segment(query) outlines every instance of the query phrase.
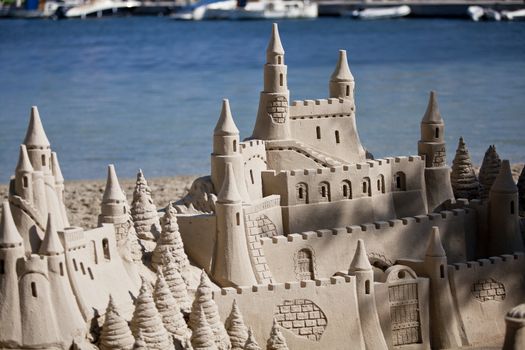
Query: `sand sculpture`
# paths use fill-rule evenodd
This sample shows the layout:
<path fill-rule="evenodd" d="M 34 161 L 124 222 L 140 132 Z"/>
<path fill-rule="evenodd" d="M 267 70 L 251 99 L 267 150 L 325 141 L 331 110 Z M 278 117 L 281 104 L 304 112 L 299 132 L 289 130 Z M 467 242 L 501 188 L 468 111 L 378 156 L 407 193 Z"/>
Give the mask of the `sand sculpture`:
<path fill-rule="evenodd" d="M 212 136 L 211 174 L 196 180 L 186 197 L 157 211 L 143 173 L 139 171 L 131 207 L 121 189 L 114 166 L 110 164 L 97 228 L 88 230 L 70 226 L 64 204 L 64 181 L 56 154 L 52 151 L 36 106 L 32 108 L 28 131 L 21 147 L 7 202 L 3 202 L 0 226 L 0 349 L 262 349 L 437 349 L 485 346 L 508 349 L 524 349 L 525 258 L 523 245 L 525 170 L 516 186 L 512 178 L 508 160 L 501 161 L 494 146 L 488 147 L 478 181 L 465 144 L 461 138 L 451 170 L 446 161 L 445 123 L 439 111 L 436 93 L 432 92 L 422 120 L 418 155 L 374 159 L 361 143 L 357 128 L 354 95 L 355 82 L 343 49 L 329 81 L 329 99 L 290 101 L 283 45 L 275 24 L 267 50 L 263 86 L 253 134 L 242 142 L 228 100 L 223 101 L 222 110 Z"/>

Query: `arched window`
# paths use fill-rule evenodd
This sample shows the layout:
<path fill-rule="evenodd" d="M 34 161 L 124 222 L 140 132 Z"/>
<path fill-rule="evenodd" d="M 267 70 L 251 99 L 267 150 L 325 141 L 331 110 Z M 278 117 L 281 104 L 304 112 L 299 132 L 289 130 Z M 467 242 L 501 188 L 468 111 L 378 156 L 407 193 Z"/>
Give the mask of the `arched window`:
<path fill-rule="evenodd" d="M 254 184 L 254 180 L 253 171 L 254 170 L 250 169 L 250 175 L 251 183 Z"/>
<path fill-rule="evenodd" d="M 335 132 L 335 139 L 337 144 L 341 143 L 340 142 L 340 137 L 339 132 L 337 129 Z"/>
<path fill-rule="evenodd" d="M 371 196 L 371 189 L 370 178 L 366 177 L 365 177 L 362 182 L 362 186 L 363 194 L 368 194 L 366 195 Z"/>
<path fill-rule="evenodd" d="M 320 201 L 323 202 L 330 201 L 331 196 L 330 191 L 330 187 L 328 182 L 321 182 L 319 185 Z"/>
<path fill-rule="evenodd" d="M 350 86 L 348 85 L 346 85 L 346 96 L 349 96 L 350 94 Z"/>
<path fill-rule="evenodd" d="M 60 275 L 63 276 L 64 276 L 64 267 L 62 262 L 60 262 L 59 265 Z"/>
<path fill-rule="evenodd" d="M 46 157 L 45 155 L 41 155 L 41 158 L 42 166 L 46 166 Z"/>
<path fill-rule="evenodd" d="M 31 292 L 33 297 L 37 298 L 38 296 L 37 291 L 36 284 L 35 282 L 31 282 Z"/>
<path fill-rule="evenodd" d="M 237 141 L 235 140 L 233 140 L 233 152 L 237 152 Z"/>
<path fill-rule="evenodd" d="M 0 273 L 1 275 L 5 274 L 5 263 L 3 259 L 0 259 Z"/>
<path fill-rule="evenodd" d="M 28 178 L 29 177 L 25 176 L 23 178 L 23 187 L 26 188 L 28 187 Z"/>
<path fill-rule="evenodd" d="M 316 129 L 316 133 L 317 139 L 321 139 L 321 130 L 319 126 L 317 126 Z"/>
<path fill-rule="evenodd" d="M 109 243 L 107 238 L 104 238 L 102 241 L 102 242 L 104 257 L 106 260 L 110 260 L 110 254 Z"/>
<path fill-rule="evenodd" d="M 435 130 L 435 137 L 436 139 L 439 138 L 439 133 L 440 135 L 439 128 L 440 127 L 436 127 Z"/>
<path fill-rule="evenodd" d="M 240 214 L 238 211 L 236 214 L 236 223 L 238 227 L 240 224 Z"/>
<path fill-rule="evenodd" d="M 296 186 L 296 199 L 298 203 L 304 203 L 304 204 L 308 203 L 308 189 L 307 184 L 303 183 L 298 183 Z"/>
<path fill-rule="evenodd" d="M 379 178 L 377 180 L 377 188 L 378 192 L 385 193 L 385 186 L 384 177 L 383 175 L 379 175 Z"/>
<path fill-rule="evenodd" d="M 127 213 L 127 209 L 125 205 L 123 208 L 123 214 L 126 214 Z"/>
<path fill-rule="evenodd" d="M 279 66 L 281 63 L 282 65 L 282 56 L 277 56 Z"/>
<path fill-rule="evenodd" d="M 370 280 L 366 280 L 365 283 L 365 294 L 368 294 L 366 295 L 370 294 Z"/>
<path fill-rule="evenodd" d="M 510 214 L 513 215 L 515 214 L 515 202 L 513 201 L 511 201 L 510 206 Z"/>
<path fill-rule="evenodd" d="M 346 180 L 345 179 L 342 183 L 342 190 L 343 198 L 346 199 L 351 199 L 352 197 L 352 192 L 351 185 L 350 181 Z"/>
<path fill-rule="evenodd" d="M 296 260 L 297 268 L 297 274 L 299 280 L 311 280 L 315 278 L 313 261 L 312 252 L 309 248 L 303 248 L 297 252 Z"/>
<path fill-rule="evenodd" d="M 396 172 L 393 178 L 395 190 L 400 191 L 406 191 L 406 175 L 402 172 Z"/>
<path fill-rule="evenodd" d="M 280 86 L 283 86 L 284 82 L 284 77 L 282 73 L 279 75 L 280 81 Z"/>
<path fill-rule="evenodd" d="M 445 272 L 444 265 L 440 265 L 440 278 L 445 278 Z"/>

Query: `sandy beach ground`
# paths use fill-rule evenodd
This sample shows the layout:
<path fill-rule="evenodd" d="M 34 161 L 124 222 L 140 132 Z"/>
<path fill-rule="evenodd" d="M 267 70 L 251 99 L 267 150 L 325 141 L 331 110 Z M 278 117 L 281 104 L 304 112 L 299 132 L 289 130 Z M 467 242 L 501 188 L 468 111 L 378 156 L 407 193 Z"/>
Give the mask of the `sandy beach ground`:
<path fill-rule="evenodd" d="M 91 228 L 97 226 L 97 218 L 100 211 L 100 206 L 105 184 L 105 179 L 103 180 L 88 180 L 66 181 L 65 186 L 65 199 L 71 225 L 78 226 L 85 228 Z M 187 193 L 192 183 L 197 176 L 179 176 L 175 177 L 164 177 L 147 179 L 152 191 L 152 196 L 157 208 L 162 208 L 166 206 L 170 200 L 174 201 L 179 199 Z M 129 201 L 131 205 L 133 191 L 135 184 L 135 179 L 127 179 L 119 181 Z M 512 164 L 512 172 L 516 182 L 524 164 Z M 7 199 L 8 188 L 7 184 L 0 184 L 0 198 Z"/>

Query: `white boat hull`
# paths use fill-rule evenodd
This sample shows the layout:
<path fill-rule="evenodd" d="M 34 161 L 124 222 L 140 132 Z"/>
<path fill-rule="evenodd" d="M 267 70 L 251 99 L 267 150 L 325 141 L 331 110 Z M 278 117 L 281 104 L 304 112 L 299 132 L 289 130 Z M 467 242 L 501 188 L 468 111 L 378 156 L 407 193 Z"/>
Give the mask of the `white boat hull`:
<path fill-rule="evenodd" d="M 124 9 L 128 10 L 133 8 L 140 7 L 140 1 L 130 0 L 125 1 L 117 0 L 95 0 L 95 1 L 72 7 L 68 9 L 64 12 L 64 17 L 69 18 L 84 18 L 90 16 L 94 16 L 101 17 L 103 13 L 107 13 L 108 11 L 114 13 Z"/>
<path fill-rule="evenodd" d="M 366 20 L 383 19 L 399 18 L 407 16 L 411 13 L 410 7 L 405 5 L 400 6 L 383 8 L 369 8 L 362 10 L 355 10 L 350 13 L 350 15 L 354 18 Z M 349 13 L 344 13 L 343 16 L 347 16 Z"/>

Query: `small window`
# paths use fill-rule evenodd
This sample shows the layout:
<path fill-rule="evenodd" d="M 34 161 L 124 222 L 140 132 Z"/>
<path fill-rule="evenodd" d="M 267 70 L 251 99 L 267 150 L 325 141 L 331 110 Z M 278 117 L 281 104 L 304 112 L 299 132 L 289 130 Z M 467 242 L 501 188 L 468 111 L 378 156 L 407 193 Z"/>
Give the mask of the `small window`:
<path fill-rule="evenodd" d="M 435 137 L 436 139 L 439 138 L 439 133 L 440 135 L 439 131 L 439 128 L 436 128 L 435 131 Z"/>
<path fill-rule="evenodd" d="M 337 129 L 335 132 L 335 139 L 337 144 L 338 144 L 340 143 L 340 139 L 339 132 Z"/>
<path fill-rule="evenodd" d="M 440 265 L 440 278 L 445 278 L 445 274 L 444 265 Z"/>
<path fill-rule="evenodd" d="M 123 214 L 126 214 L 127 213 L 127 209 L 124 205 L 123 210 Z"/>
<path fill-rule="evenodd" d="M 233 140 L 233 152 L 237 152 L 237 141 L 235 140 Z"/>
<path fill-rule="evenodd" d="M 394 182 L 395 190 L 400 191 L 406 191 L 406 175 L 402 172 L 397 172 L 394 176 Z"/>
<path fill-rule="evenodd" d="M 297 202 L 307 204 L 308 202 L 308 189 L 307 184 L 303 183 L 300 183 L 296 185 L 296 194 Z"/>
<path fill-rule="evenodd" d="M 73 259 L 73 263 L 75 271 L 78 271 L 78 267 L 77 264 L 76 259 Z"/>
<path fill-rule="evenodd" d="M 106 260 L 110 260 L 110 254 L 109 243 L 107 238 L 106 238 L 102 240 L 102 244 L 103 248 L 104 257 Z"/>
<path fill-rule="evenodd" d="M 62 262 L 60 262 L 59 265 L 60 275 L 63 276 L 64 276 L 64 266 Z"/>
<path fill-rule="evenodd" d="M 90 277 L 91 280 L 94 280 L 94 278 L 91 268 L 88 267 L 88 273 Z"/>
<path fill-rule="evenodd" d="M 323 201 L 330 201 L 330 187 L 328 182 L 321 182 L 319 185 L 319 192 L 321 197 L 320 200 Z"/>
<path fill-rule="evenodd" d="M 238 211 L 236 214 L 236 223 L 238 227 L 240 224 L 240 214 Z"/>
<path fill-rule="evenodd" d="M 33 297 L 37 298 L 38 296 L 37 291 L 36 284 L 35 282 L 31 282 L 31 292 Z"/>
<path fill-rule="evenodd" d="M 279 75 L 280 81 L 280 86 L 283 86 L 284 82 L 284 77 L 282 73 Z"/>
<path fill-rule="evenodd" d="M 350 94 L 350 86 L 348 85 L 346 85 L 346 96 L 349 96 Z"/>
<path fill-rule="evenodd" d="M 352 197 L 351 184 L 349 181 L 345 180 L 344 182 L 343 180 L 342 186 L 343 198 L 346 199 L 351 199 Z"/>
<path fill-rule="evenodd" d="M 0 273 L 1 275 L 5 274 L 5 263 L 3 259 L 0 259 Z"/>
<path fill-rule="evenodd" d="M 366 280 L 365 283 L 365 294 L 368 294 L 366 295 L 370 294 L 370 280 Z"/>
<path fill-rule="evenodd" d="M 278 63 L 279 65 L 282 64 L 282 56 L 278 56 L 277 59 L 278 57 Z"/>
<path fill-rule="evenodd" d="M 300 199 L 304 199 L 304 190 L 301 186 L 298 190 L 298 198 Z"/>
<path fill-rule="evenodd" d="M 28 178 L 29 177 L 25 176 L 23 178 L 23 187 L 26 188 L 28 187 Z"/>
<path fill-rule="evenodd" d="M 253 171 L 254 170 L 250 169 L 250 175 L 251 183 L 254 184 L 254 180 Z"/>
<path fill-rule="evenodd" d="M 46 166 L 46 157 L 47 156 L 43 155 L 41 157 L 42 166 Z"/>
<path fill-rule="evenodd" d="M 363 187 L 363 193 L 367 193 L 367 185 L 366 181 L 363 181 L 363 185 L 362 183 Z"/>
<path fill-rule="evenodd" d="M 513 215 L 515 214 L 515 202 L 513 201 L 511 201 L 510 206 L 510 214 Z"/>
<path fill-rule="evenodd" d="M 366 195 L 371 196 L 372 195 L 371 190 L 371 182 L 370 178 L 366 177 L 365 179 L 364 177 L 362 184 L 362 188 L 363 194 L 368 194 Z"/>
<path fill-rule="evenodd" d="M 379 178 L 377 181 L 377 190 L 380 191 L 381 191 L 381 181 Z"/>
<path fill-rule="evenodd" d="M 321 130 L 319 126 L 317 126 L 316 129 L 316 133 L 317 139 L 321 139 Z"/>
<path fill-rule="evenodd" d="M 80 265 L 83 275 L 87 274 L 86 273 L 84 266 L 85 265 L 81 262 L 80 261 Z"/>

